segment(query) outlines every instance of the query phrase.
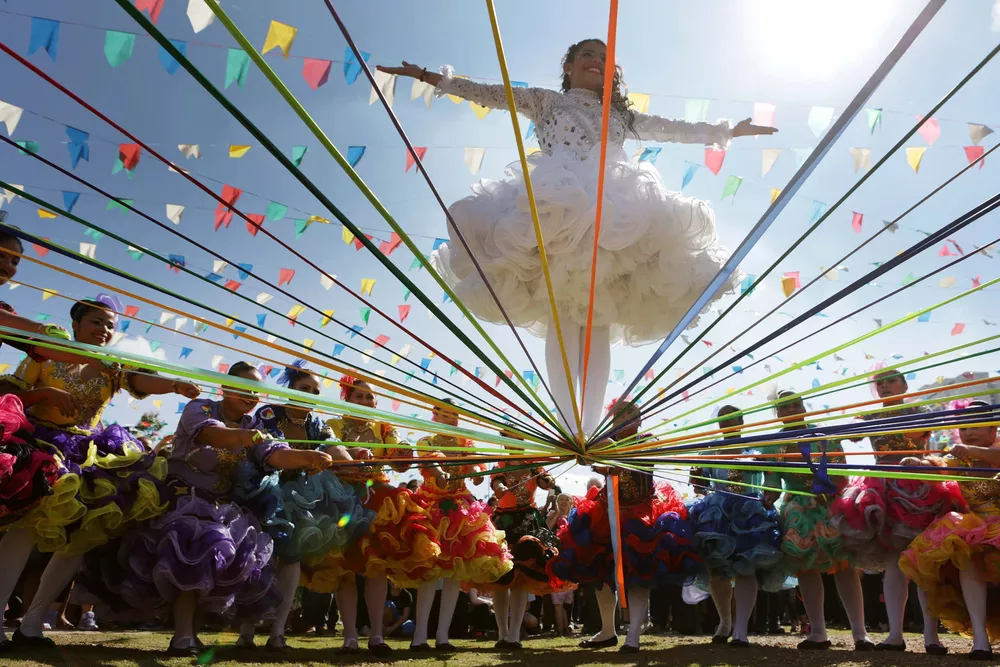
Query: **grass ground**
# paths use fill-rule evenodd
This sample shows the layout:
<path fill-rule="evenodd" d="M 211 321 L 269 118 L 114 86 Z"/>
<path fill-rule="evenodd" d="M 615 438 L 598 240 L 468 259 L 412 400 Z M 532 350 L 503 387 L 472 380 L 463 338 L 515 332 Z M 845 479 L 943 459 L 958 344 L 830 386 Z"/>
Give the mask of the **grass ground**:
<path fill-rule="evenodd" d="M 236 639 L 234 634 L 205 634 L 202 641 L 219 644 L 210 663 L 216 667 L 290 667 L 294 666 L 398 664 L 402 667 L 466 667 L 520 665 L 543 665 L 547 667 L 570 667 L 598 665 L 660 665 L 710 667 L 853 667 L 857 665 L 919 667 L 945 667 L 971 664 L 964 656 L 970 647 L 967 640 L 950 634 L 942 639 L 953 653 L 946 657 L 934 657 L 923 654 L 921 636 L 913 635 L 906 637 L 910 652 L 905 654 L 855 653 L 848 633 L 838 632 L 831 635 L 833 650 L 817 653 L 796 651 L 795 646 L 800 637 L 751 637 L 754 647 L 747 649 L 712 646 L 708 637 L 644 636 L 641 654 L 619 654 L 616 649 L 589 651 L 577 648 L 578 638 L 541 638 L 528 640 L 520 653 L 503 653 L 493 650 L 491 641 L 454 641 L 459 651 L 449 656 L 407 653 L 405 641 L 390 640 L 390 644 L 398 650 L 391 659 L 382 663 L 371 660 L 364 651 L 354 657 L 337 655 L 340 637 L 291 637 L 288 642 L 294 649 L 284 654 L 269 654 L 261 649 L 250 651 L 229 648 Z M 59 645 L 58 649 L 27 654 L 0 654 L 0 665 L 7 667 L 180 667 L 198 663 L 194 659 L 162 657 L 169 638 L 165 633 L 152 632 L 51 633 Z M 203 664 L 209 664 L 209 656 L 204 656 Z"/>

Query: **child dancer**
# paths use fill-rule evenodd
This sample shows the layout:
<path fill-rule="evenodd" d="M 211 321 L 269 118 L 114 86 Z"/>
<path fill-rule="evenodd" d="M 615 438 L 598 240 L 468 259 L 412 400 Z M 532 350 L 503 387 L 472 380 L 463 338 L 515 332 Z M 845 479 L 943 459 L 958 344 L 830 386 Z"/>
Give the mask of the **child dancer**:
<path fill-rule="evenodd" d="M 54 643 L 43 635 L 43 618 L 51 604 L 72 580 L 87 552 L 124 533 L 130 526 L 163 513 L 164 507 L 158 486 L 165 476 L 167 465 L 120 425 L 102 426 L 101 415 L 114 396 L 123 389 L 138 398 L 159 394 L 177 393 L 195 399 L 201 391 L 193 384 L 96 361 L 77 363 L 50 360 L 38 361 L 29 357 L 23 361 L 14 376 L 3 377 L 27 407 L 27 413 L 35 426 L 35 437 L 56 451 L 76 483 L 75 504 L 69 498 L 41 504 L 33 526 L 4 540 L 5 576 L 17 577 L 34 545 L 41 550 L 56 552 L 45 569 L 32 604 L 12 640 L 26 646 L 50 646 Z M 70 309 L 75 340 L 95 346 L 108 346 L 117 327 L 117 313 L 124 311 L 116 298 L 102 294 L 95 300 L 79 301 Z"/>
<path fill-rule="evenodd" d="M 717 245 L 714 214 L 706 203 L 666 190 L 656 170 L 647 162 L 631 163 L 622 148 L 626 138 L 711 145 L 725 149 L 732 137 L 774 133 L 774 128 L 754 126 L 748 118 L 732 128 L 729 123 L 689 123 L 638 113 L 631 108 L 620 68 L 616 68 L 612 91 L 603 207 L 591 347 L 582 428 L 588 434 L 597 426 L 610 369 L 610 347 L 616 340 L 635 345 L 664 338 L 725 263 L 725 252 Z M 518 112 L 533 121 L 542 153 L 532 157 L 531 177 L 570 367 L 570 382 L 581 384 L 592 264 L 606 45 L 594 38 L 572 45 L 562 60 L 562 91 L 528 87 L 513 88 Z M 555 336 L 535 232 L 520 164 L 508 166 L 508 179 L 482 182 L 473 188 L 475 194 L 452 205 L 450 213 L 512 322 L 546 338 L 546 366 L 557 405 L 565 420 L 572 420 L 573 410 L 559 346 Z M 464 247 L 449 228 L 454 243 L 439 248 L 431 259 L 467 306 L 481 319 L 497 323 L 506 322 Z M 479 84 L 454 75 L 451 67 L 444 67 L 439 75 L 405 61 L 401 67 L 378 67 L 381 71 L 434 84 L 439 95 L 454 95 L 492 109 L 508 110 L 504 86 Z M 735 290 L 739 277 L 720 287 L 714 299 Z"/>
<path fill-rule="evenodd" d="M 441 551 L 438 562 L 438 573 L 418 582 L 415 630 L 410 651 L 426 652 L 431 650 L 427 643 L 429 618 L 435 595 L 438 579 L 443 579 L 435 643 L 435 650 L 450 652 L 455 650 L 448 640 L 448 633 L 463 581 L 478 588 L 481 584 L 495 582 L 512 569 L 513 565 L 506 547 L 503 532 L 496 530 L 487 512 L 486 504 L 474 499 L 467 486 L 465 476 L 476 473 L 470 480 L 476 486 L 484 481 L 482 464 L 450 466 L 430 465 L 420 468 L 424 480 L 416 495 L 429 506 L 431 523 L 437 530 Z M 434 434 L 419 441 L 418 457 L 440 461 L 462 454 L 457 449 L 472 446 L 472 442 L 463 438 Z M 459 425 L 459 415 L 447 398 L 444 405 L 433 408 L 433 421 L 452 427 Z"/>
<path fill-rule="evenodd" d="M 926 594 L 930 614 L 940 618 L 950 630 L 973 636 L 973 649 L 967 656 L 974 660 L 993 661 L 991 642 L 1000 638 L 1000 617 L 993 597 L 1000 582 L 1000 479 L 981 473 L 969 472 L 970 480 L 959 485 L 968 504 L 969 512 L 950 512 L 935 521 L 911 543 L 901 556 L 899 565 L 905 575 L 913 579 Z M 946 457 L 906 458 L 901 465 L 921 464 L 945 468 L 941 472 L 956 473 L 968 467 L 1000 469 L 1000 447 L 997 442 L 996 424 L 959 428 L 961 443 L 953 446 Z M 977 416 L 979 422 L 997 422 L 997 407 L 978 399 L 967 407 L 968 414 Z"/>
<path fill-rule="evenodd" d="M 844 538 L 845 546 L 851 551 L 858 566 L 866 570 L 884 570 L 884 595 L 890 632 L 888 636 L 875 650 L 901 652 L 907 650 L 903 634 L 903 621 L 910 583 L 898 566 L 900 553 L 936 519 L 949 512 L 965 510 L 965 503 L 956 482 L 932 483 L 918 480 L 861 477 L 854 480 L 832 504 L 832 520 Z M 926 407 L 914 406 L 892 409 L 905 403 L 900 397 L 908 392 L 907 381 L 898 370 L 890 370 L 875 375 L 874 384 L 886 410 L 863 416 L 865 420 L 889 419 L 930 412 Z M 901 452 L 927 449 L 930 432 L 872 436 L 870 440 L 877 464 L 896 465 L 907 455 Z M 918 595 L 923 613 L 925 651 L 935 656 L 948 653 L 938 638 L 938 620 L 928 613 L 925 593 L 918 587 Z"/>
<path fill-rule="evenodd" d="M 369 613 L 369 652 L 378 657 L 390 656 L 393 650 L 383 640 L 383 615 L 377 612 L 385 607 L 389 577 L 394 583 L 419 580 L 435 568 L 440 551 L 426 505 L 414 497 L 412 491 L 392 485 L 379 459 L 390 459 L 390 467 L 397 472 L 404 472 L 411 466 L 412 449 L 400 445 L 398 433 L 390 424 L 345 415 L 328 421 L 334 440 L 359 445 L 348 450 L 354 459 L 369 460 L 371 465 L 338 467 L 337 473 L 341 480 L 351 485 L 365 508 L 375 513 L 368 533 L 341 551 L 335 551 L 316 561 L 303 563 L 303 584 L 315 592 L 335 592 L 344 627 L 343 653 L 358 653 L 357 611 L 358 595 L 355 574 L 365 576 L 365 600 Z M 370 408 L 376 408 L 376 398 L 367 382 L 345 375 L 340 380 L 342 401 Z"/>
<path fill-rule="evenodd" d="M 749 647 L 748 625 L 757 597 L 759 579 L 766 589 L 779 590 L 785 578 L 780 566 L 783 559 L 781 533 L 773 503 L 765 500 L 759 490 L 738 483 L 761 485 L 763 475 L 748 472 L 708 466 L 704 471 L 705 476 L 711 478 L 711 493 L 697 500 L 689 509 L 695 549 L 701 557 L 709 576 L 708 587 L 720 618 L 720 623 L 712 639 L 714 644 L 727 644 L 736 647 Z M 743 423 L 742 415 L 729 416 L 740 411 L 734 405 L 723 405 L 718 412 L 720 429 L 724 429 L 723 442 L 739 439 Z M 750 451 L 720 450 L 720 454 L 750 453 Z M 732 604 L 735 590 L 736 617 L 733 625 Z"/>
<path fill-rule="evenodd" d="M 850 554 L 844 546 L 842 537 L 831 520 L 829 497 L 843 487 L 843 477 L 837 477 L 836 483 L 825 477 L 825 470 L 822 476 L 787 471 L 767 476 L 765 485 L 771 487 L 781 486 L 784 490 L 818 494 L 813 496 L 785 493 L 780 515 L 784 535 L 782 546 L 787 570 L 797 576 L 804 607 L 809 620 L 811 631 L 807 638 L 798 644 L 799 650 L 825 650 L 830 648 L 825 625 L 823 573 L 833 573 L 842 603 L 849 620 L 856 651 L 870 651 L 875 649 L 865 630 L 863 598 L 859 571 L 853 566 Z M 802 399 L 793 392 L 787 390 L 777 393 L 776 415 L 784 424 L 782 432 L 795 431 L 811 428 L 804 420 L 806 410 Z M 815 440 L 800 445 L 793 440 L 786 444 L 760 448 L 765 451 L 784 454 L 787 461 L 804 460 L 811 465 L 819 452 L 842 452 L 839 442 Z M 778 493 L 767 492 L 770 501 L 776 501 Z M 830 460 L 839 462 L 843 458 L 834 456 Z"/>
<path fill-rule="evenodd" d="M 282 601 L 276 610 L 266 648 L 282 652 L 287 646 L 283 630 L 300 580 L 301 560 L 314 560 L 334 551 L 343 551 L 347 545 L 367 534 L 375 512 L 363 508 L 352 488 L 342 483 L 330 469 L 311 476 L 299 470 L 281 473 L 280 493 L 282 501 L 275 520 L 265 526 L 274 543 L 278 585 Z M 261 431 L 276 440 L 308 441 L 287 443 L 293 450 L 324 450 L 334 460 L 352 460 L 346 449 L 340 445 L 327 447 L 320 443 L 334 438 L 333 432 L 309 407 L 290 403 L 265 405 L 256 412 L 250 428 Z M 320 380 L 305 367 L 305 361 L 295 360 L 277 379 L 278 384 L 311 395 L 320 396 Z M 245 623 L 241 628 L 237 647 L 253 647 L 254 623 Z"/>
<path fill-rule="evenodd" d="M 253 514 L 229 499 L 236 467 L 248 459 L 267 469 L 321 471 L 329 466 L 332 460 L 326 452 L 292 449 L 250 428 L 253 423 L 250 413 L 258 403 L 256 392 L 224 386 L 221 401 L 204 399 L 188 402 L 181 416 L 169 458 L 168 512 L 127 533 L 109 554 L 93 555 L 87 560 L 81 585 L 116 608 L 132 609 L 138 615 L 158 615 L 170 610 L 175 629 L 166 654 L 174 656 L 196 655 L 203 646 L 197 636 L 196 613 L 233 611 L 239 620 L 258 619 L 282 602 L 275 583 L 272 540 Z M 259 371 L 247 362 L 236 362 L 227 375 L 258 383 L 262 381 Z"/>
<path fill-rule="evenodd" d="M 688 513 L 679 495 L 668 483 L 654 483 L 653 473 L 618 468 L 619 485 L 621 556 L 631 623 L 621 653 L 638 653 L 640 633 L 648 611 L 650 587 L 659 584 L 678 584 L 692 580 L 701 566 L 700 559 L 694 550 Z M 602 625 L 600 633 L 580 644 L 584 648 L 613 648 L 618 642 L 615 627 L 617 596 L 615 589 L 615 562 L 608 509 L 607 488 L 593 486 L 585 497 L 575 498 L 569 522 L 559 533 L 560 553 L 549 565 L 550 572 L 556 576 L 580 584 L 595 584 Z M 620 439 L 636 440 L 641 423 L 641 414 L 637 406 L 630 404 L 616 409 L 613 403 L 608 409 L 615 411 L 614 424 Z M 597 466 L 594 471 L 608 473 L 609 468 Z"/>

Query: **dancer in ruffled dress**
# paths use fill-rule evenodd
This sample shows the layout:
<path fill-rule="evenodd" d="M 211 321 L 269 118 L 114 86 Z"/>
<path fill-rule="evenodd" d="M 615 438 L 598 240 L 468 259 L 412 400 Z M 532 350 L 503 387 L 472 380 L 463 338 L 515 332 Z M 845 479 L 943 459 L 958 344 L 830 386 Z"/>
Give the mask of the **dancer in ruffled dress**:
<path fill-rule="evenodd" d="M 391 484 L 380 459 L 389 459 L 388 466 L 397 472 L 404 472 L 412 465 L 413 449 L 401 445 L 397 430 L 388 423 L 345 415 L 327 421 L 336 441 L 357 444 L 347 449 L 353 459 L 367 461 L 367 465 L 342 465 L 335 469 L 340 480 L 351 485 L 364 508 L 375 513 L 367 534 L 348 545 L 347 550 L 337 550 L 317 560 L 303 562 L 303 583 L 311 590 L 322 593 L 335 592 L 344 627 L 343 653 L 353 654 L 358 652 L 357 614 L 358 610 L 357 574 L 365 577 L 365 600 L 368 610 L 382 610 L 385 606 L 389 579 L 398 585 L 407 585 L 435 572 L 440 551 L 427 506 L 409 490 Z M 367 382 L 347 375 L 340 379 L 342 401 L 370 408 L 377 407 L 374 393 Z M 372 612 L 369 619 L 369 651 L 379 657 L 390 656 L 393 650 L 383 640 L 383 615 Z"/>
<path fill-rule="evenodd" d="M 554 479 L 540 466 L 533 466 L 522 460 L 499 462 L 492 471 L 489 483 L 498 502 L 491 518 L 495 527 L 503 532 L 513 561 L 513 568 L 495 582 L 476 584 L 477 592 L 492 592 L 493 606 L 499 636 L 494 648 L 509 650 L 521 650 L 520 631 L 530 595 L 540 596 L 573 590 L 575 585 L 552 576 L 547 571 L 547 563 L 558 554 L 558 539 L 555 532 L 550 529 L 536 503 L 535 496 L 538 489 L 549 490 L 555 487 Z M 502 430 L 501 435 L 514 439 L 521 439 L 518 435 Z M 524 453 L 515 447 L 505 446 L 510 453 Z"/>
<path fill-rule="evenodd" d="M 771 501 L 765 500 L 759 488 L 764 479 L 761 473 L 716 467 L 704 467 L 704 476 L 711 478 L 711 492 L 693 503 L 689 508 L 694 545 L 706 568 L 708 581 L 704 587 L 710 591 L 720 618 L 720 623 L 712 639 L 715 644 L 729 644 L 735 647 L 749 647 L 748 624 L 756 602 L 759 582 L 767 590 L 780 590 L 784 581 L 782 539 L 777 513 Z M 725 404 L 718 411 L 719 427 L 725 430 L 722 442 L 739 439 L 743 418 L 737 407 Z M 751 450 L 728 449 L 718 450 L 720 455 L 753 454 Z M 732 603 L 735 592 L 736 616 L 733 624 Z"/>
<path fill-rule="evenodd" d="M 762 453 L 783 453 L 785 461 L 809 463 L 811 474 L 789 470 L 765 475 L 765 486 L 784 489 L 780 512 L 780 522 L 784 533 L 782 547 L 785 556 L 784 565 L 788 573 L 796 576 L 810 627 L 810 635 L 797 645 L 799 650 L 825 650 L 832 647 L 827 635 L 824 611 L 824 589 L 822 574 L 833 573 L 841 601 L 850 623 L 855 651 L 870 651 L 875 649 L 865 629 L 863 598 L 859 571 L 853 564 L 851 553 L 845 547 L 842 536 L 833 523 L 831 513 L 831 499 L 843 489 L 846 478 L 841 476 L 829 477 L 822 462 L 843 462 L 843 457 L 835 455 L 843 450 L 838 442 L 816 439 L 799 443 L 790 435 L 788 444 L 760 447 Z M 783 423 L 782 432 L 805 431 L 804 436 L 814 438 L 823 435 L 806 430 L 812 428 L 804 419 L 806 411 L 802 398 L 792 391 L 783 390 L 774 397 L 776 414 Z M 768 491 L 765 495 L 774 503 L 779 494 Z"/>
<path fill-rule="evenodd" d="M 650 589 L 657 584 L 684 584 L 692 582 L 702 566 L 692 540 L 692 527 L 687 510 L 679 494 L 667 482 L 654 482 L 653 473 L 621 468 L 614 471 L 619 477 L 620 529 L 623 572 L 631 623 L 621 653 L 638 652 L 641 629 L 648 610 Z M 580 644 L 584 648 L 603 648 L 616 646 L 618 642 L 614 621 L 617 598 L 615 575 L 615 559 L 608 508 L 608 487 L 590 487 L 586 496 L 575 498 L 568 525 L 560 530 L 560 554 L 549 563 L 549 571 L 557 577 L 582 585 L 597 584 L 596 593 L 602 624 L 600 633 Z M 614 423 L 619 438 L 637 442 L 642 414 L 633 403 L 617 409 L 613 403 Z M 606 474 L 611 472 L 607 467 L 595 466 L 595 471 Z"/>
<path fill-rule="evenodd" d="M 843 537 L 845 546 L 852 552 L 856 565 L 868 571 L 885 571 L 883 588 L 890 635 L 876 646 L 876 650 L 901 652 L 907 650 L 903 634 L 903 622 L 910 583 L 898 566 L 900 553 L 936 519 L 950 512 L 965 511 L 965 503 L 956 482 L 933 483 L 920 480 L 873 477 L 858 477 L 849 485 L 832 505 L 832 520 Z M 907 382 L 899 371 L 891 370 L 874 375 L 874 384 L 886 410 L 863 416 L 865 420 L 891 419 L 930 412 L 922 406 L 907 406 L 900 409 L 890 409 L 904 404 L 900 396 L 908 392 Z M 930 432 L 871 436 L 870 441 L 877 463 L 881 465 L 897 465 L 908 455 L 901 452 L 927 450 Z M 918 586 L 918 595 L 923 613 L 925 651 L 936 656 L 948 653 L 938 637 L 938 620 L 928 613 L 925 593 Z M 894 426 L 887 424 L 883 429 L 891 430 Z"/>
<path fill-rule="evenodd" d="M 271 633 L 266 645 L 268 649 L 281 651 L 286 648 L 284 629 L 300 580 L 302 560 L 313 560 L 331 553 L 342 552 L 348 545 L 368 534 L 375 512 L 363 508 L 353 489 L 339 480 L 331 469 L 310 475 L 300 470 L 288 470 L 279 474 L 280 503 L 276 503 L 277 512 L 263 525 L 273 539 L 279 592 L 282 598 L 271 624 Z M 275 440 L 292 440 L 288 444 L 292 449 L 325 451 L 334 460 L 352 460 L 343 445 L 325 446 L 322 442 L 334 439 L 333 431 L 308 406 L 290 403 L 265 405 L 256 412 L 249 428 L 262 431 Z M 295 360 L 277 379 L 278 384 L 310 395 L 320 396 L 320 379 L 307 368 L 303 360 Z M 247 622 L 241 627 L 237 647 L 253 647 L 255 624 Z"/>
<path fill-rule="evenodd" d="M 958 484 L 968 504 L 967 512 L 949 512 L 935 521 L 913 541 L 900 557 L 899 566 L 926 594 L 930 614 L 940 619 L 949 630 L 973 636 L 973 649 L 967 656 L 974 660 L 993 661 L 992 642 L 1000 640 L 1000 608 L 996 590 L 1000 583 L 1000 475 L 969 471 L 969 480 Z M 920 464 L 935 467 L 947 474 L 962 474 L 962 468 L 988 468 L 1000 471 L 1000 448 L 996 425 L 972 425 L 959 429 L 961 444 L 954 445 L 943 459 L 935 456 L 903 459 L 902 465 Z M 980 423 L 996 422 L 1000 416 L 1000 408 L 977 399 L 968 405 L 965 416 L 975 416 Z"/>
<path fill-rule="evenodd" d="M 707 203 L 667 190 L 652 163 L 630 161 L 622 148 L 626 139 L 703 144 L 725 149 L 732 137 L 773 134 L 774 128 L 752 126 L 749 118 L 732 127 L 728 121 L 691 123 L 635 112 L 631 107 L 620 68 L 616 68 L 612 93 L 591 344 L 582 429 L 589 434 L 597 427 L 610 370 L 610 346 L 617 341 L 636 345 L 664 338 L 714 278 L 727 256 L 717 244 L 714 213 Z M 530 174 L 570 368 L 570 382 L 581 384 L 593 254 L 606 48 L 602 40 L 588 39 L 572 45 L 563 58 L 561 91 L 532 87 L 512 88 L 518 112 L 533 121 L 541 152 L 532 156 Z M 576 430 L 573 409 L 559 345 L 550 322 L 550 307 L 521 166 L 509 166 L 505 181 L 482 181 L 473 188 L 474 194 L 450 206 L 451 215 L 512 323 L 546 338 L 546 359 L 550 386 L 568 428 Z M 505 323 L 505 319 L 454 230 L 449 227 L 452 242 L 437 249 L 431 260 L 471 311 L 489 322 Z M 490 109 L 508 110 L 504 86 L 477 83 L 455 75 L 451 67 L 444 67 L 440 75 L 404 61 L 401 67 L 378 67 L 382 71 L 437 85 L 437 94 L 460 97 Z M 720 287 L 713 298 L 732 292 L 740 282 L 737 276 Z"/>
<path fill-rule="evenodd" d="M 21 399 L 34 426 L 34 437 L 57 455 L 67 471 L 67 483 L 30 515 L 31 525 L 19 524 L 22 529 L 10 532 L 4 542 L 5 575 L 20 573 L 33 547 L 54 554 L 44 572 L 34 599 L 12 640 L 26 646 L 49 646 L 54 643 L 43 635 L 43 619 L 51 604 L 72 580 L 81 565 L 84 554 L 123 534 L 132 526 L 162 513 L 166 506 L 160 490 L 166 474 L 166 464 L 119 424 L 103 425 L 101 415 L 118 391 L 125 390 L 137 398 L 173 392 L 194 399 L 201 391 L 196 385 L 163 377 L 150 372 L 92 360 L 82 363 L 49 360 L 41 361 L 27 357 L 13 376 L 3 376 L 3 381 Z M 70 310 L 75 340 L 99 347 L 109 345 L 117 326 L 117 314 L 124 310 L 117 298 L 102 294 L 95 300 L 80 300 Z"/>
<path fill-rule="evenodd" d="M 411 583 L 417 584 L 415 629 L 410 650 L 419 652 L 432 650 L 427 643 L 429 618 L 439 579 L 442 580 L 441 597 L 435 641 L 435 651 L 450 652 L 455 649 L 449 641 L 449 630 L 463 582 L 477 588 L 482 584 L 496 582 L 514 568 L 502 531 L 496 530 L 484 503 L 475 499 L 467 486 L 467 477 L 475 485 L 483 484 L 485 468 L 483 464 L 443 464 L 448 458 L 464 455 L 458 450 L 472 446 L 472 442 L 464 438 L 440 434 L 420 438 L 418 453 L 419 458 L 434 460 L 437 464 L 421 467 L 423 482 L 415 495 L 430 508 L 431 525 L 435 527 L 441 550 L 435 575 Z M 433 408 L 433 421 L 448 426 L 459 426 L 459 415 L 448 398 L 442 406 Z"/>

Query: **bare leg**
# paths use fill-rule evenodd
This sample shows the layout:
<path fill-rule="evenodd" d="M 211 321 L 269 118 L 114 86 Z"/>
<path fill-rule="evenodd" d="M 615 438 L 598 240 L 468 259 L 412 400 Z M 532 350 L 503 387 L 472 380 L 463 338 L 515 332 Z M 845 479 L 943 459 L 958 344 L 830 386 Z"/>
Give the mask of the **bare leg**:
<path fill-rule="evenodd" d="M 194 618 L 197 605 L 197 594 L 192 591 L 187 591 L 180 594 L 173 603 L 173 611 L 174 633 L 170 643 L 171 648 L 189 648 L 195 646 L 194 635 Z"/>
<path fill-rule="evenodd" d="M 557 415 L 569 432 L 573 434 L 577 431 L 574 406 L 567 379 L 561 349 L 554 325 L 550 324 L 546 337 L 545 350 L 546 366 L 549 383 L 557 409 Z M 580 349 L 582 345 L 581 329 L 572 325 L 566 326 L 568 319 L 560 313 L 560 321 L 563 326 L 563 341 L 569 366 L 569 382 L 573 383 L 575 393 L 581 371 L 580 362 Z"/>
<path fill-rule="evenodd" d="M 590 353 L 587 369 L 586 393 L 583 400 L 583 413 L 582 417 L 584 433 L 591 435 L 596 429 L 604 412 L 604 401 L 611 370 L 611 352 L 610 331 L 609 327 L 592 327 Z M 583 369 L 583 362 L 581 353 L 580 370 L 581 374 Z M 581 334 L 581 340 L 585 341 L 585 328 Z"/>

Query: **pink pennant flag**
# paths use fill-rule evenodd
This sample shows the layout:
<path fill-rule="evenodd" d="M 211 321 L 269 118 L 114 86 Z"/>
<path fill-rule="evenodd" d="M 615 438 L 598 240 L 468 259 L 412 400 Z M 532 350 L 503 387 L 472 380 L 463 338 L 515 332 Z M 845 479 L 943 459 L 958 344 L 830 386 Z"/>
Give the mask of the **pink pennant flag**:
<path fill-rule="evenodd" d="M 852 227 L 856 233 L 860 233 L 862 230 L 863 214 L 857 212 L 853 212 L 852 223 Z"/>
<path fill-rule="evenodd" d="M 265 365 L 261 367 L 261 373 L 263 377 L 267 377 L 271 372 L 273 370 L 273 366 L 271 365 Z"/>
<path fill-rule="evenodd" d="M 221 374 L 227 374 L 231 364 L 221 363 L 218 366 L 217 371 Z"/>
<path fill-rule="evenodd" d="M 119 157 L 125 169 L 131 171 L 137 166 L 140 158 L 141 148 L 138 144 L 119 144 Z"/>
<path fill-rule="evenodd" d="M 940 136 L 941 132 L 939 122 L 933 118 L 929 118 L 924 121 L 918 130 L 918 134 L 926 141 L 928 145 L 932 145 Z M 924 119 L 924 117 L 919 115 L 916 117 L 919 122 Z"/>
<path fill-rule="evenodd" d="M 689 395 L 689 393 L 686 389 L 682 394 L 683 399 L 686 403 L 688 401 Z"/>
<path fill-rule="evenodd" d="M 707 346 L 708 347 L 713 347 L 714 345 L 715 344 L 708 340 L 702 340 L 701 342 Z"/>
<path fill-rule="evenodd" d="M 134 305 L 128 305 L 125 309 L 125 316 L 129 318 L 135 317 L 139 311 L 139 307 Z"/>
<path fill-rule="evenodd" d="M 363 242 L 359 239 L 355 237 L 353 241 L 357 251 L 363 250 L 364 246 Z M 365 236 L 370 242 L 373 238 L 373 236 L 369 234 L 365 234 Z"/>
<path fill-rule="evenodd" d="M 227 228 L 232 220 L 233 212 L 231 209 L 242 194 L 242 190 L 227 184 L 223 187 L 221 198 L 224 203 L 220 203 L 215 210 L 215 229 L 216 231 L 224 224 Z"/>
<path fill-rule="evenodd" d="M 939 250 L 938 256 L 943 257 L 954 256 L 954 252 L 953 254 L 947 243 L 945 243 Z"/>
<path fill-rule="evenodd" d="M 223 225 L 228 228 L 231 222 L 233 215 L 233 211 L 228 209 L 222 210 L 221 205 L 215 212 L 215 219 L 214 228 L 216 232 Z"/>
<path fill-rule="evenodd" d="M 774 119 L 776 107 L 774 104 L 763 102 L 757 102 L 754 106 L 753 124 L 757 125 L 770 127 L 774 125 Z"/>
<path fill-rule="evenodd" d="M 376 337 L 374 342 L 378 346 L 382 347 L 390 340 L 389 336 L 383 334 Z"/>
<path fill-rule="evenodd" d="M 495 376 L 495 387 L 499 386 L 500 382 L 501 384 L 501 380 L 500 376 Z"/>
<path fill-rule="evenodd" d="M 951 331 L 951 335 L 954 336 L 961 334 L 964 331 L 965 325 L 964 323 L 956 323 L 953 327 Z"/>
<path fill-rule="evenodd" d="M 252 236 L 256 236 L 257 233 L 261 228 L 266 217 L 262 214 L 247 214 L 248 221 L 246 224 L 246 229 Z"/>
<path fill-rule="evenodd" d="M 782 289 L 785 296 L 789 297 L 792 293 L 801 288 L 800 275 L 799 271 L 789 272 L 784 273 L 781 280 L 782 284 Z"/>
<path fill-rule="evenodd" d="M 400 323 L 404 322 L 410 313 L 411 307 L 410 305 L 398 305 L 398 315 Z"/>
<path fill-rule="evenodd" d="M 302 74 L 304 79 L 311 88 L 316 90 L 327 82 L 331 67 L 331 61 L 311 58 L 304 58 L 304 62 Z"/>
<path fill-rule="evenodd" d="M 164 0 L 135 0 L 135 6 L 137 10 L 142 11 L 144 10 L 148 12 L 151 23 L 156 24 L 163 7 Z"/>
<path fill-rule="evenodd" d="M 406 163 L 405 172 L 408 172 L 415 163 L 414 154 L 408 151 L 406 158 Z M 414 147 L 414 151 L 417 159 L 423 160 L 427 151 L 427 147 Z"/>
<path fill-rule="evenodd" d="M 295 274 L 295 270 L 287 268 L 281 268 L 279 271 L 279 287 L 285 284 L 289 284 L 293 278 Z"/>
<path fill-rule="evenodd" d="M 653 369 L 649 369 L 644 375 L 644 380 L 648 382 L 649 382 L 653 381 L 654 377 L 655 377 Z"/>
<path fill-rule="evenodd" d="M 31 244 L 36 253 L 40 257 L 44 257 L 49 253 L 49 249 L 45 247 L 38 244 Z M 47 241 L 50 239 L 47 237 L 42 237 Z"/>
<path fill-rule="evenodd" d="M 719 150 L 710 148 L 706 148 L 704 161 L 705 165 L 714 175 L 718 175 L 721 169 L 726 154 L 726 150 Z"/>
<path fill-rule="evenodd" d="M 238 290 L 241 285 L 241 283 L 235 280 L 230 280 L 225 283 L 224 287 L 229 290 L 234 292 Z"/>
<path fill-rule="evenodd" d="M 981 276 L 976 276 L 972 278 L 973 287 L 980 287 L 981 283 Z"/>
<path fill-rule="evenodd" d="M 394 251 L 401 245 L 402 241 L 398 234 L 392 231 L 389 241 L 382 241 L 379 247 L 380 252 L 387 256 L 391 255 L 393 251 Z"/>
<path fill-rule="evenodd" d="M 982 169 L 985 162 L 983 158 L 984 152 L 984 146 L 972 145 L 974 146 L 965 146 L 964 150 L 969 163 L 973 163 L 977 160 L 979 160 L 979 169 Z"/>
<path fill-rule="evenodd" d="M 398 411 L 402 403 L 398 400 L 393 400 L 392 403 L 392 409 L 394 412 Z"/>
<path fill-rule="evenodd" d="M 953 246 L 960 255 L 964 255 L 965 253 L 961 246 L 952 238 L 949 238 L 945 240 L 953 245 Z"/>

